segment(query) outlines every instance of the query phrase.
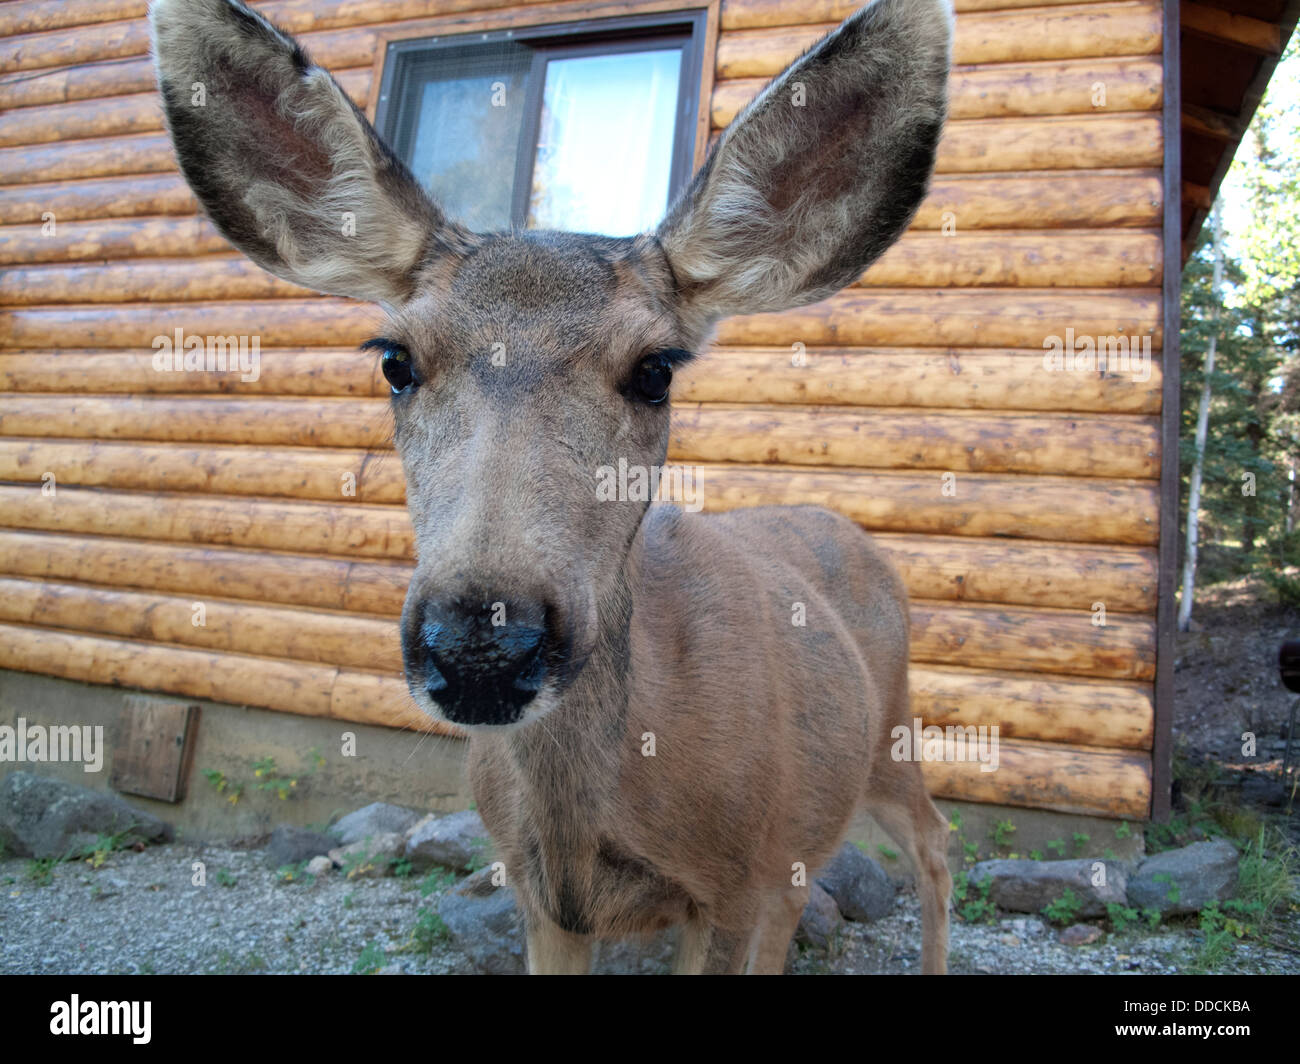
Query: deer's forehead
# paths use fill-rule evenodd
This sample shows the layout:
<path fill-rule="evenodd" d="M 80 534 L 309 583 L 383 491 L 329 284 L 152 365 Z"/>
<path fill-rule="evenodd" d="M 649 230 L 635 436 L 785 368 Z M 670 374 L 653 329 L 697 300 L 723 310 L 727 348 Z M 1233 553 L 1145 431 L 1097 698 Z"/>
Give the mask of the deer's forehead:
<path fill-rule="evenodd" d="M 526 346 L 539 357 L 567 358 L 583 352 L 619 357 L 628 349 L 676 343 L 676 319 L 672 309 L 671 278 L 660 252 L 644 238 L 617 239 L 553 233 L 490 237 L 467 255 L 435 264 L 424 275 L 417 295 L 402 311 L 398 319 L 418 346 L 423 340 L 472 352 L 498 344 Z"/>

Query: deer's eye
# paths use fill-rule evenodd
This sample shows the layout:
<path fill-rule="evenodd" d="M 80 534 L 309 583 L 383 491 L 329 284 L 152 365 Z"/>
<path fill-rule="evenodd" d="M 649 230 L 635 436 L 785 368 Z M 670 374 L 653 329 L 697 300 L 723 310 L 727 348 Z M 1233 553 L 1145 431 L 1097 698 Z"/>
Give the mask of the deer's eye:
<path fill-rule="evenodd" d="M 381 357 L 381 369 L 392 390 L 395 395 L 403 393 L 413 385 L 415 381 L 409 352 L 398 344 L 384 347 Z"/>
<path fill-rule="evenodd" d="M 666 354 L 654 354 L 643 359 L 635 371 L 630 388 L 632 395 L 645 402 L 652 404 L 660 404 L 667 398 L 672 376 L 672 365 Z"/>

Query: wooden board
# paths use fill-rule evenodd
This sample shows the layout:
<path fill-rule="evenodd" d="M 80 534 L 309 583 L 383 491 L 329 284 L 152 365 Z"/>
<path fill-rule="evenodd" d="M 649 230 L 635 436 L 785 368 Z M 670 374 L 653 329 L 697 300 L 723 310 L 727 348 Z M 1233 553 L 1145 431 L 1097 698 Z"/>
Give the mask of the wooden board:
<path fill-rule="evenodd" d="M 118 791 L 175 803 L 184 800 L 193 759 L 201 713 L 201 706 L 138 695 L 128 695 L 118 719 L 110 783 Z"/>

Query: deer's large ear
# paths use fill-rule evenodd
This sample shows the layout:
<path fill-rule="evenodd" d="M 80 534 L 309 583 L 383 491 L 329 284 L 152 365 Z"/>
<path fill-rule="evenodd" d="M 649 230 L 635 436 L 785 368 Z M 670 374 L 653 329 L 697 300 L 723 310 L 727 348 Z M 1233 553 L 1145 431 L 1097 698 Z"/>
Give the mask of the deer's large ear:
<path fill-rule="evenodd" d="M 454 246 L 467 235 L 446 219 L 329 74 L 311 62 L 296 41 L 236 0 L 154 0 L 151 16 L 157 74 L 167 120 L 183 174 L 223 236 L 259 265 L 282 278 L 322 292 L 396 305 L 409 297 L 415 269 L 442 246 Z"/>
<path fill-rule="evenodd" d="M 671 209 L 657 231 L 681 290 L 685 310 L 702 325 L 729 315 L 779 310 L 820 300 L 849 284 L 902 233 L 926 192 L 945 115 L 952 19 L 949 0 L 877 0 L 845 22 L 773 81 L 727 128 L 702 169 Z"/>

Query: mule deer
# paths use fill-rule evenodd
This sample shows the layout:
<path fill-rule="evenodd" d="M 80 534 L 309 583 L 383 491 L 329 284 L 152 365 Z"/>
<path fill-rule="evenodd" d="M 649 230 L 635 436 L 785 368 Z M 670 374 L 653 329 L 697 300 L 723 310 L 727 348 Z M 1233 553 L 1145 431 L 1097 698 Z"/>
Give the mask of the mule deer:
<path fill-rule="evenodd" d="M 538 973 L 587 971 L 593 941 L 681 925 L 679 972 L 780 972 L 808 893 L 799 869 L 814 870 L 835 852 L 860 801 L 910 856 L 919 881 L 925 972 L 946 969 L 948 827 L 927 794 L 918 765 L 890 758 L 890 729 L 908 723 L 908 610 L 901 578 L 854 523 L 819 507 L 754 508 L 706 516 L 644 501 L 603 501 L 594 488 L 601 467 L 661 468 L 667 455 L 671 372 L 703 350 L 718 319 L 809 304 L 846 287 L 906 229 L 928 185 L 945 113 L 952 16 L 946 0 L 876 0 L 812 48 L 745 108 L 655 231 L 627 238 L 530 231 L 478 235 L 446 218 L 333 80 L 293 39 L 235 0 L 158 0 L 151 12 L 160 89 L 180 166 L 213 222 L 236 247 L 273 274 L 319 291 L 377 302 L 388 312 L 385 335 L 363 345 L 382 354 L 419 556 L 400 624 L 405 671 L 414 700 L 430 715 L 466 729 L 471 786 L 526 918 L 529 969 Z M 340 235 L 345 211 L 355 217 L 355 235 Z"/>

